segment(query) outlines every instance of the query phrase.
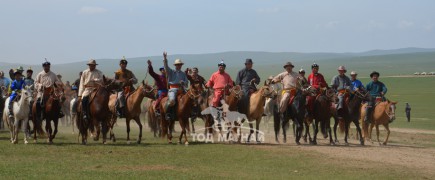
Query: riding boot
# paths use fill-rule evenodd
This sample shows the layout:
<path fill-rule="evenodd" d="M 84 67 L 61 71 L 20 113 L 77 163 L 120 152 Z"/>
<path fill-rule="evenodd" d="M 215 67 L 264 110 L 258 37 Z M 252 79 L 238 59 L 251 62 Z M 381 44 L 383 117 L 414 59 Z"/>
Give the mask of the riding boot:
<path fill-rule="evenodd" d="M 85 97 L 83 97 L 82 102 L 82 107 L 83 119 L 86 120 L 88 119 L 88 111 L 89 97 L 87 96 Z"/>
<path fill-rule="evenodd" d="M 371 107 L 367 107 L 366 110 L 366 114 L 364 118 L 364 122 L 368 124 L 371 123 L 372 109 Z"/>
<path fill-rule="evenodd" d="M 13 105 L 12 101 L 10 101 L 8 106 L 9 112 L 8 118 L 9 116 L 9 118 L 13 118 L 13 110 L 12 105 Z"/>

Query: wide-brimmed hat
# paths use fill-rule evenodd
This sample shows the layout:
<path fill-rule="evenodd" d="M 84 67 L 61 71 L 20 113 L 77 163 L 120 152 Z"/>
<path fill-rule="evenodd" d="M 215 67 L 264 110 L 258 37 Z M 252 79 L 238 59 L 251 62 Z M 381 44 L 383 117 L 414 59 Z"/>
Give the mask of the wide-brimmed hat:
<path fill-rule="evenodd" d="M 253 63 L 252 59 L 248 58 L 247 60 L 246 58 L 245 64 L 251 63 L 252 65 Z"/>
<path fill-rule="evenodd" d="M 339 71 L 345 71 L 346 72 L 347 71 L 345 67 L 346 66 L 340 66 L 336 69 Z"/>
<path fill-rule="evenodd" d="M 18 71 L 23 72 L 24 70 L 25 69 L 21 66 L 20 66 L 15 70 Z"/>
<path fill-rule="evenodd" d="M 181 59 L 176 59 L 174 63 L 174 65 L 178 65 L 179 64 L 183 65 L 184 64 Z"/>
<path fill-rule="evenodd" d="M 358 75 L 356 71 L 353 71 L 349 74 L 352 75 Z"/>
<path fill-rule="evenodd" d="M 21 71 L 17 69 L 14 71 L 14 75 L 18 74 L 22 75 L 22 71 Z"/>
<path fill-rule="evenodd" d="M 380 73 L 376 71 L 373 71 L 370 75 L 370 77 L 374 77 L 372 76 L 377 75 L 379 78 L 380 74 Z"/>
<path fill-rule="evenodd" d="M 294 67 L 294 65 L 290 62 L 288 62 L 282 67 L 287 68 L 285 67 L 290 66 Z"/>
<path fill-rule="evenodd" d="M 98 65 L 96 62 L 96 60 L 92 59 L 90 59 L 87 64 L 88 65 Z"/>

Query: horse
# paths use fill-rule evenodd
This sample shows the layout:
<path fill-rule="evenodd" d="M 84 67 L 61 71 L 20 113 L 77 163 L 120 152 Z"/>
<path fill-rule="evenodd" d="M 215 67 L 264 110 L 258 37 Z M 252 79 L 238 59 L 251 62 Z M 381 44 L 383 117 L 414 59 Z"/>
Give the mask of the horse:
<path fill-rule="evenodd" d="M 393 122 L 395 119 L 395 115 L 396 105 L 398 102 L 387 100 L 388 101 L 381 102 L 375 106 L 372 116 L 372 120 L 370 124 L 370 129 L 368 129 L 368 123 L 363 122 L 364 138 L 368 138 L 370 141 L 372 132 L 374 126 L 376 126 L 376 131 L 378 143 L 381 144 L 379 138 L 379 125 L 383 125 L 384 127 L 387 131 L 387 136 L 385 140 L 382 144 L 387 145 L 390 133 L 389 127 L 389 123 Z M 365 115 L 366 115 L 366 108 L 367 104 L 365 104 L 361 106 L 361 115 L 360 119 L 363 120 Z M 363 138 L 360 139 L 363 141 Z"/>
<path fill-rule="evenodd" d="M 8 106 L 11 98 L 7 98 L 4 104 L 3 116 L 2 118 L 7 121 L 6 122 L 7 126 L 9 127 L 11 138 L 11 143 L 16 144 L 18 143 L 18 133 L 20 129 L 21 126 L 24 125 L 24 133 L 25 131 L 24 142 L 26 144 L 28 144 L 27 137 L 30 136 L 28 129 L 29 114 L 30 110 L 30 105 L 33 100 L 33 87 L 29 86 L 26 86 L 21 92 L 21 100 L 20 98 L 18 102 L 13 102 L 13 118 L 9 118 L 8 116 L 9 112 Z M 15 97 L 18 98 L 20 97 Z"/>
<path fill-rule="evenodd" d="M 100 124 L 102 129 L 103 139 L 103 144 L 106 144 L 107 135 L 110 118 L 110 112 L 108 104 L 110 95 L 113 90 L 119 88 L 119 84 L 118 84 L 112 79 L 108 79 L 103 75 L 103 83 L 98 85 L 94 91 L 89 95 L 89 117 L 87 120 L 83 119 L 82 110 L 81 100 L 79 100 L 77 111 L 77 115 L 76 124 L 79 131 L 79 135 L 81 135 L 81 142 L 83 145 L 87 145 L 88 130 L 92 133 L 94 137 L 94 141 L 98 141 L 100 133 Z"/>
<path fill-rule="evenodd" d="M 173 125 L 175 121 L 179 121 L 181 128 L 181 133 L 179 137 L 179 142 L 181 145 L 181 140 L 184 135 L 184 144 L 188 146 L 187 134 L 186 132 L 189 128 L 189 118 L 191 109 L 194 104 L 196 99 L 201 95 L 202 89 L 199 83 L 194 85 L 191 85 L 189 90 L 184 94 L 177 96 L 177 103 L 175 106 L 175 110 L 176 114 L 175 119 L 167 120 L 165 119 L 167 111 L 164 107 L 167 101 L 168 101 L 168 97 L 163 98 L 160 104 L 161 112 L 161 120 L 162 138 L 167 136 L 168 142 L 172 144 L 172 137 Z M 180 89 L 179 91 L 184 91 Z"/>
<path fill-rule="evenodd" d="M 364 146 L 364 141 L 362 138 L 361 130 L 359 122 L 360 116 L 360 109 L 362 102 L 367 100 L 367 97 L 368 93 L 362 93 L 356 90 L 353 94 L 353 98 L 350 98 L 350 96 L 347 96 L 344 100 L 344 104 L 342 110 L 343 111 L 337 111 L 334 105 L 333 104 L 331 108 L 332 116 L 335 120 L 334 125 L 334 133 L 335 141 L 336 143 L 340 142 L 338 141 L 336 132 L 337 130 L 337 126 L 339 126 L 340 130 L 340 132 L 345 132 L 345 138 L 344 136 L 345 145 L 348 145 L 348 141 L 350 124 L 351 123 L 353 122 L 356 127 L 358 133 L 360 137 L 360 144 Z M 343 118 L 338 118 L 340 116 Z"/>
<path fill-rule="evenodd" d="M 269 120 L 273 118 L 274 104 L 276 103 L 274 97 L 267 97 L 265 103 L 263 110 L 264 108 L 264 115 L 266 115 L 262 117 L 263 121 L 265 124 L 267 131 L 269 131 Z"/>
<path fill-rule="evenodd" d="M 313 123 L 314 131 L 314 136 L 312 142 L 310 137 L 310 143 L 316 145 L 317 143 L 317 135 L 319 131 L 319 127 L 318 126 L 320 122 L 321 130 L 322 134 L 326 137 L 327 137 L 329 132 L 330 145 L 335 145 L 335 144 L 332 138 L 332 135 L 330 126 L 331 110 L 330 111 L 332 101 L 333 93 L 330 91 L 333 89 L 320 89 L 320 93 L 317 95 L 315 100 L 314 101 L 313 118 L 315 121 L 314 125 Z M 307 122 L 306 125 L 306 131 L 309 135 L 309 126 Z M 306 140 L 306 135 L 304 137 Z"/>
<path fill-rule="evenodd" d="M 154 88 L 146 84 L 143 80 L 142 83 L 135 91 L 130 93 L 126 95 L 126 104 L 125 108 L 127 133 L 127 143 L 130 143 L 130 121 L 132 118 L 136 122 L 139 127 L 140 133 L 139 131 L 139 136 L 137 142 L 139 144 L 141 143 L 142 133 L 142 123 L 140 122 L 141 106 L 142 101 L 144 97 L 150 98 L 154 98 Z M 115 124 L 117 119 L 116 112 L 116 108 L 117 94 L 111 94 L 110 98 L 108 106 L 109 106 L 111 114 L 111 120 L 109 123 L 110 138 L 113 142 L 117 142 L 115 136 L 113 132 L 113 128 Z"/>
<path fill-rule="evenodd" d="M 42 120 L 46 119 L 45 129 L 47 136 L 47 143 L 52 144 L 55 137 L 58 131 L 59 112 L 61 108 L 61 105 L 65 99 L 63 89 L 60 85 L 54 84 L 49 87 L 43 87 L 43 96 L 41 97 L 45 107 L 41 107 L 42 109 L 37 108 L 37 101 L 34 102 L 32 108 L 32 113 L 34 128 L 34 140 L 36 143 L 37 139 L 36 133 L 43 134 L 42 125 Z M 54 131 L 52 128 L 51 124 L 52 120 L 54 125 Z"/>
<path fill-rule="evenodd" d="M 77 110 L 78 100 L 77 98 L 79 97 L 75 97 L 69 102 L 70 104 L 70 108 L 69 112 L 70 110 L 70 115 L 72 130 L 73 134 L 75 132 L 74 127 L 75 121 L 77 117 Z"/>
<path fill-rule="evenodd" d="M 155 98 L 150 98 L 145 102 L 144 107 L 145 111 L 148 121 L 148 126 L 151 130 L 153 133 L 154 137 L 160 137 L 161 135 L 160 120 L 160 116 L 157 116 L 154 108 L 153 103 L 155 103 Z"/>
<path fill-rule="evenodd" d="M 259 127 L 263 114 L 264 110 L 264 106 L 266 99 L 266 98 L 271 97 L 274 91 L 270 88 L 268 83 L 265 80 L 264 86 L 263 86 L 258 90 L 252 93 L 250 97 L 250 101 L 248 109 L 248 112 L 246 113 L 247 119 L 249 123 L 250 129 L 250 133 L 248 137 L 247 141 L 249 144 L 251 136 L 254 132 L 253 125 L 252 123 L 255 119 L 256 125 L 256 133 L 255 135 L 257 143 L 261 143 L 260 142 L 258 138 L 259 131 Z"/>
<path fill-rule="evenodd" d="M 0 109 L 4 109 L 4 105 L 6 99 L 9 98 L 8 93 L 8 88 L 5 86 L 1 86 L 0 89 Z M 4 112 L 0 111 L 0 129 L 3 129 L 4 127 L 4 119 L 1 117 L 3 117 L 3 113 Z"/>
<path fill-rule="evenodd" d="M 306 97 L 310 92 L 311 87 L 307 87 L 309 88 L 303 89 L 297 88 L 289 90 L 284 91 L 290 91 L 290 93 L 293 97 L 293 100 L 290 98 L 291 103 L 283 113 L 280 113 L 278 107 L 274 108 L 274 119 L 275 141 L 279 143 L 278 137 L 279 131 L 280 126 L 282 126 L 283 134 L 283 141 L 285 144 L 287 140 L 286 135 L 286 131 L 288 127 L 289 120 L 292 119 L 295 124 L 295 141 L 297 145 L 300 145 L 300 140 L 302 136 L 303 126 L 303 122 L 305 117 L 306 111 L 306 107 L 305 105 L 306 101 Z M 279 96 L 277 103 L 279 103 L 282 96 Z"/>

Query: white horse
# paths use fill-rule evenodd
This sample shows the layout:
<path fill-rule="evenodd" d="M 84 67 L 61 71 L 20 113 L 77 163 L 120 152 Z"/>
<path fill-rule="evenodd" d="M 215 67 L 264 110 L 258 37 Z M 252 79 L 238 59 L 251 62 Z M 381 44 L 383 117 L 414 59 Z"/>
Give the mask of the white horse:
<path fill-rule="evenodd" d="M 74 131 L 76 116 L 77 118 L 77 97 L 74 97 L 70 102 L 70 112 L 71 120 L 72 132 L 74 135 L 75 129 Z"/>
<path fill-rule="evenodd" d="M 6 123 L 10 130 L 11 136 L 11 143 L 16 144 L 18 143 L 18 132 L 20 129 L 21 125 L 23 125 L 25 134 L 24 139 L 24 143 L 26 144 L 28 143 L 27 138 L 31 134 L 27 131 L 28 127 L 29 115 L 31 108 L 30 110 L 30 105 L 33 100 L 33 85 L 31 86 L 27 86 L 23 89 L 22 90 L 21 95 L 21 99 L 17 102 L 13 102 L 13 118 L 8 118 L 9 111 L 8 107 L 10 99 L 11 98 L 7 98 L 5 102 L 5 105 L 3 113 L 3 119 L 5 119 Z"/>
<path fill-rule="evenodd" d="M 268 133 L 269 131 L 269 122 L 272 118 L 273 119 L 274 106 L 275 100 L 274 101 L 271 97 L 267 97 L 269 98 L 266 98 L 266 101 L 264 107 L 264 114 L 266 115 L 261 118 L 265 121 L 262 121 L 266 124 L 265 125 Z"/>

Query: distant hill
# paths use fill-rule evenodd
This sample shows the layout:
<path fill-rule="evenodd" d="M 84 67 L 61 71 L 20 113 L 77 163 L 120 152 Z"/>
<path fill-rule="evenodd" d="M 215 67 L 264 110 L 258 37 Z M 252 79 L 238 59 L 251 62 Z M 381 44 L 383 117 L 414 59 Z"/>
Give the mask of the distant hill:
<path fill-rule="evenodd" d="M 200 73 L 208 78 L 212 72 L 217 69 L 217 65 L 222 58 L 228 66 L 227 71 L 235 78 L 236 71 L 242 68 L 246 58 L 252 58 L 254 62 L 254 67 L 260 75 L 265 78 L 270 75 L 275 74 L 282 71 L 282 64 L 288 61 L 292 61 L 295 65 L 295 69 L 298 70 L 302 67 L 309 73 L 309 67 L 313 62 L 317 62 L 321 67 L 321 72 L 329 77 L 335 74 L 337 66 L 342 65 L 348 67 L 349 71 L 354 70 L 358 71 L 361 76 L 365 76 L 370 72 L 374 70 L 380 71 L 382 75 L 390 75 L 411 74 L 417 71 L 421 72 L 424 71 L 430 72 L 435 70 L 435 49 L 413 48 L 402 48 L 404 49 L 386 50 L 376 50 L 359 53 L 308 53 L 286 52 L 254 52 L 242 51 L 202 54 L 189 54 L 171 55 L 168 57 L 171 65 L 175 58 L 180 58 L 186 63 L 183 68 L 196 66 L 200 68 Z M 147 67 L 146 60 L 151 59 L 155 68 L 162 66 L 162 56 L 151 56 L 149 57 L 126 58 L 129 61 L 128 68 L 135 72 L 136 76 L 140 79 L 144 79 Z M 87 68 L 86 61 L 62 64 L 52 64 L 52 71 L 62 74 L 65 80 L 73 81 L 77 76 L 78 72 Z M 119 68 L 119 59 L 97 59 L 98 68 L 112 78 L 114 71 Z M 11 68 L 15 68 L 20 65 L 24 66 L 27 70 L 28 65 L 5 63 L 0 63 L 1 70 L 6 71 Z M 35 76 L 42 69 L 39 63 L 35 65 L 31 65 L 35 72 Z"/>

